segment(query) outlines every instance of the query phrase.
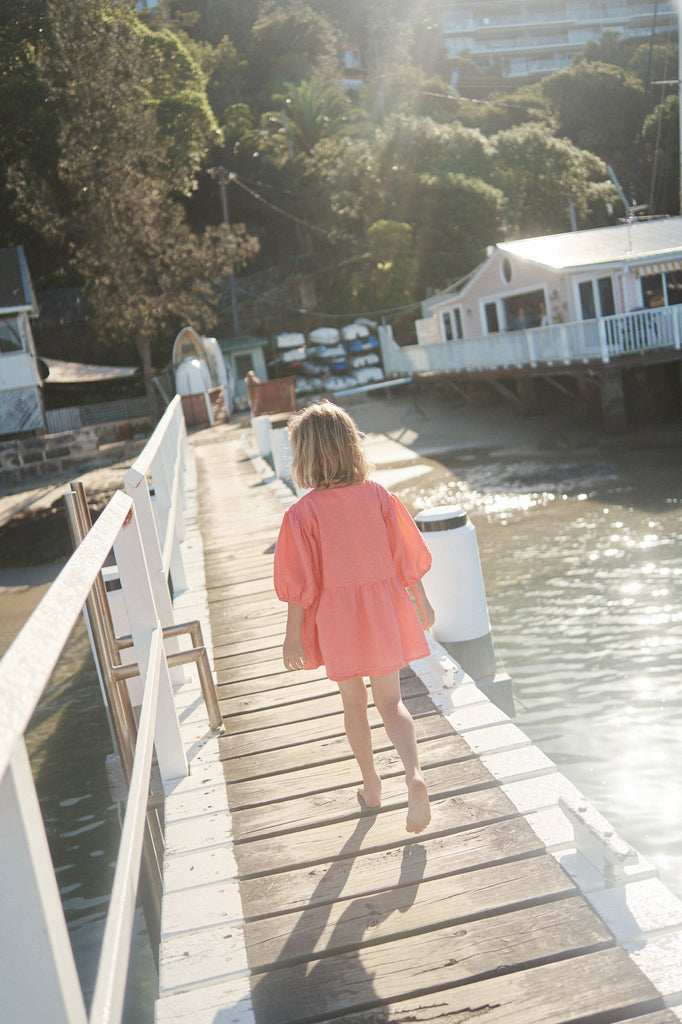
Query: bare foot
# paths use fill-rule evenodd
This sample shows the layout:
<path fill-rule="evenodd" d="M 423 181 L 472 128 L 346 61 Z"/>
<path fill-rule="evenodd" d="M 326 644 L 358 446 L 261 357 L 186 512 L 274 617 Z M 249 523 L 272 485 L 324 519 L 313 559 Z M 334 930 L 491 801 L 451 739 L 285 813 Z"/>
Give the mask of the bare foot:
<path fill-rule="evenodd" d="M 358 796 L 367 808 L 377 808 L 381 806 L 381 797 L 382 783 L 379 776 L 375 774 L 375 778 L 364 782 L 362 786 L 358 787 Z"/>
<path fill-rule="evenodd" d="M 420 833 L 427 827 L 431 819 L 429 797 L 426 785 L 422 777 L 415 777 L 408 788 L 408 811 L 406 821 L 406 831 L 413 833 Z"/>

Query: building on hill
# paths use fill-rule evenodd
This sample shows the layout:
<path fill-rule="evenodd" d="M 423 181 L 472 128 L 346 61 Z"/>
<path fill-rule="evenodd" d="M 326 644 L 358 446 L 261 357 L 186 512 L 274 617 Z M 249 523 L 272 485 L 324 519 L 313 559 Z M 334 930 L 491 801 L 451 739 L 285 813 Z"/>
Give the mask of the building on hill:
<path fill-rule="evenodd" d="M 589 42 L 597 42 L 605 31 L 614 30 L 626 37 L 649 38 L 655 25 L 656 34 L 666 32 L 677 23 L 677 8 L 673 0 L 442 0 L 437 7 L 444 35 L 447 57 L 453 60 L 455 80 L 457 59 L 464 54 L 479 61 L 498 60 L 502 62 L 505 74 L 510 78 L 546 75 L 567 66 L 575 55 Z"/>

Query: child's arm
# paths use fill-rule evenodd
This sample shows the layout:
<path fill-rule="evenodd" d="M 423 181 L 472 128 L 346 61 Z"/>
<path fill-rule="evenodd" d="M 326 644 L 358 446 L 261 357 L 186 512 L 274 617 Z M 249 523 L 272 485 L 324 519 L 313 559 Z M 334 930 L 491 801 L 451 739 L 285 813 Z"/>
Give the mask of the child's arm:
<path fill-rule="evenodd" d="M 409 588 L 412 593 L 419 611 L 422 617 L 424 629 L 430 629 L 433 625 L 435 621 L 435 613 L 426 595 L 422 581 L 420 580 L 413 584 Z"/>
<path fill-rule="evenodd" d="M 289 670 L 301 669 L 305 661 L 305 654 L 301 637 L 305 608 L 289 601 L 288 606 L 286 632 L 283 644 L 283 659 L 285 667 Z"/>

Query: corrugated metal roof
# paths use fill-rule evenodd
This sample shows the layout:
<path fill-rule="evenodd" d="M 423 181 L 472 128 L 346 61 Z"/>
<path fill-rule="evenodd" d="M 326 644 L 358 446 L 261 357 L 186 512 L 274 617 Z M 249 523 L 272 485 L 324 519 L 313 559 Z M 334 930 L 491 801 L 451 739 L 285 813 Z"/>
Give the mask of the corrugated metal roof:
<path fill-rule="evenodd" d="M 511 255 L 558 270 L 631 260 L 663 260 L 667 257 L 682 254 L 682 217 L 678 216 L 586 230 L 524 239 L 498 244 L 498 249 Z"/>

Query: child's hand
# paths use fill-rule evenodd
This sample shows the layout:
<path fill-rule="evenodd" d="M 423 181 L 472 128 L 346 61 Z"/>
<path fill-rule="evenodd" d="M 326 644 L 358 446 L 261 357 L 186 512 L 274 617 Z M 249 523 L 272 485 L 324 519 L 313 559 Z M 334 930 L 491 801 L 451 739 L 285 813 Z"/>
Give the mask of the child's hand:
<path fill-rule="evenodd" d="M 435 621 L 435 613 L 433 608 L 426 597 L 423 603 L 418 603 L 418 608 L 422 618 L 422 623 L 425 630 L 431 629 Z"/>
<path fill-rule="evenodd" d="M 414 597 L 417 608 L 421 616 L 423 626 L 425 630 L 429 629 L 434 625 L 435 619 L 435 612 L 426 595 L 422 582 L 419 581 L 410 587 Z"/>
<path fill-rule="evenodd" d="M 283 661 L 286 669 L 291 671 L 303 668 L 305 661 L 305 652 L 300 637 L 290 638 L 286 636 L 283 645 Z"/>

